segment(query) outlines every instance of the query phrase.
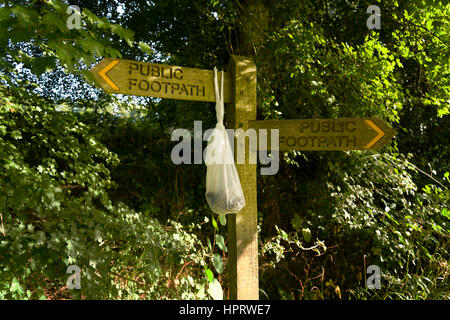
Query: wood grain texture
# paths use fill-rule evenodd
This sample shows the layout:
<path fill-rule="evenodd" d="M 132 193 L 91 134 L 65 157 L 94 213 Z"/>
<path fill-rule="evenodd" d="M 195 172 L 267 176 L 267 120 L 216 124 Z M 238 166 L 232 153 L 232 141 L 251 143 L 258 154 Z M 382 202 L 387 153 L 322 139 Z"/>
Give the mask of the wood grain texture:
<path fill-rule="evenodd" d="M 247 300 L 259 300 L 258 250 L 257 233 L 257 201 L 256 178 L 256 164 L 236 164 L 246 202 L 246 206 L 235 215 L 228 215 L 229 255 L 230 299 Z M 232 103 L 227 109 L 229 114 L 227 124 L 230 128 L 247 130 L 248 121 L 256 119 L 256 66 L 250 58 L 232 55 L 229 65 L 229 71 L 231 75 L 233 91 Z M 248 163 L 248 140 L 246 146 L 246 163 Z"/>
<path fill-rule="evenodd" d="M 123 59 L 104 58 L 101 62 L 92 68 L 91 71 L 99 86 L 107 92 L 111 93 L 172 99 L 196 101 L 215 102 L 214 79 L 214 71 L 210 70 L 190 68 L 160 64 L 155 64 Z M 225 103 L 231 103 L 231 83 L 229 74 L 224 72 L 224 99 Z M 112 65 L 112 69 L 107 67 Z"/>
<path fill-rule="evenodd" d="M 279 151 L 301 150 L 322 151 L 355 150 L 378 150 L 388 143 L 392 137 L 397 133 L 384 122 L 380 119 L 375 117 L 370 118 L 349 118 L 325 119 L 274 120 L 254 121 L 249 121 L 249 128 L 255 129 L 258 133 L 260 129 L 267 129 L 268 138 L 267 149 L 271 149 L 270 129 L 279 129 Z"/>

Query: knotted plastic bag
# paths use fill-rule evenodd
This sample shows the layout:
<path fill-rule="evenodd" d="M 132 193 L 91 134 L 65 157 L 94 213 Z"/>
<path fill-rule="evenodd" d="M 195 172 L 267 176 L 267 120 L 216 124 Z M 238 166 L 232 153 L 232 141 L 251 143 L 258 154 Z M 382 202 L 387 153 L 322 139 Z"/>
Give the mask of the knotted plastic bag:
<path fill-rule="evenodd" d="M 215 86 L 217 124 L 208 140 L 208 143 L 205 154 L 205 163 L 207 167 L 206 184 L 206 199 L 212 211 L 218 214 L 225 214 L 236 213 L 242 209 L 246 203 L 234 161 L 234 157 L 229 138 L 223 123 L 224 112 L 223 89 L 223 71 L 221 79 L 221 89 L 219 94 L 217 70 L 215 67 L 215 76 L 214 80 Z"/>

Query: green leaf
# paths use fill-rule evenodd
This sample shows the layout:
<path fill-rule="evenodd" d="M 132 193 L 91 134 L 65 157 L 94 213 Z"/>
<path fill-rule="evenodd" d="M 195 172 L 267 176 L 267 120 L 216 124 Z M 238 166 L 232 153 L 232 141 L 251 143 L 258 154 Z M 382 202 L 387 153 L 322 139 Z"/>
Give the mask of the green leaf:
<path fill-rule="evenodd" d="M 20 131 L 16 130 L 15 129 L 12 133 L 11 131 L 11 137 L 16 140 L 21 139 L 22 139 L 22 136 Z"/>
<path fill-rule="evenodd" d="M 12 280 L 10 288 L 10 292 L 14 292 L 23 293 L 23 291 L 18 280 L 14 277 Z"/>
<path fill-rule="evenodd" d="M 284 230 L 280 229 L 278 230 L 280 234 L 283 239 L 288 240 L 289 236 L 288 238 L 288 235 Z"/>
<path fill-rule="evenodd" d="M 441 213 L 442 215 L 448 219 L 450 219 L 450 210 L 449 212 L 447 208 L 444 208 Z"/>
<path fill-rule="evenodd" d="M 214 217 L 212 217 L 212 221 L 213 227 L 217 230 L 215 231 L 219 231 L 218 225 L 216 219 L 215 221 Z"/>
<path fill-rule="evenodd" d="M 46 26 L 47 32 L 54 32 L 59 31 L 63 32 L 67 31 L 67 27 L 66 20 L 62 19 L 60 15 L 50 12 L 46 12 L 42 18 L 42 25 Z"/>
<path fill-rule="evenodd" d="M 113 48 L 109 47 L 105 47 L 104 49 L 105 53 L 108 57 L 115 58 L 122 58 L 122 54 L 117 50 Z"/>
<path fill-rule="evenodd" d="M 214 279 L 213 281 L 209 283 L 208 290 L 208 294 L 215 300 L 223 300 L 223 291 L 221 286 L 217 279 Z"/>
<path fill-rule="evenodd" d="M 219 215 L 219 221 L 222 226 L 225 226 L 226 224 L 226 215 L 222 214 L 224 215 Z"/>
<path fill-rule="evenodd" d="M 1 7 L 3 8 L 0 8 L 0 21 L 2 21 L 6 20 L 10 18 L 10 13 L 9 8 L 5 7 Z"/>
<path fill-rule="evenodd" d="M 225 241 L 223 236 L 218 234 L 216 234 L 216 242 L 219 248 L 225 252 L 227 252 L 227 247 L 225 245 Z"/>
<path fill-rule="evenodd" d="M 222 259 L 220 255 L 216 253 L 213 257 L 213 265 L 217 272 L 220 274 L 223 272 L 223 264 Z"/>
<path fill-rule="evenodd" d="M 213 272 L 208 268 L 205 268 L 205 273 L 210 283 L 211 282 L 214 280 Z"/>
<path fill-rule="evenodd" d="M 94 233 L 94 239 L 100 243 L 103 241 L 102 235 L 101 231 L 97 230 L 95 230 Z"/>
<path fill-rule="evenodd" d="M 291 223 L 294 228 L 294 229 L 298 230 L 301 227 L 302 223 L 302 219 L 297 215 L 295 215 L 294 218 L 291 219 Z"/>
<path fill-rule="evenodd" d="M 309 228 L 303 228 L 302 230 L 302 234 L 305 241 L 306 242 L 308 243 L 311 239 L 311 232 Z"/>
<path fill-rule="evenodd" d="M 209 238 L 207 238 L 207 245 L 210 251 L 212 251 L 212 246 L 211 242 Z"/>
<path fill-rule="evenodd" d="M 147 44 L 143 42 L 139 42 L 139 44 L 141 51 L 150 55 L 153 55 L 153 51 L 148 44 Z"/>
<path fill-rule="evenodd" d="M 84 70 L 80 73 L 82 73 L 86 80 L 90 83 L 94 85 L 95 83 L 95 78 L 90 70 Z"/>
<path fill-rule="evenodd" d="M 18 17 L 20 24 L 28 26 L 37 24 L 39 17 L 36 11 L 19 6 L 16 6 L 11 9 L 11 11 L 14 15 Z"/>

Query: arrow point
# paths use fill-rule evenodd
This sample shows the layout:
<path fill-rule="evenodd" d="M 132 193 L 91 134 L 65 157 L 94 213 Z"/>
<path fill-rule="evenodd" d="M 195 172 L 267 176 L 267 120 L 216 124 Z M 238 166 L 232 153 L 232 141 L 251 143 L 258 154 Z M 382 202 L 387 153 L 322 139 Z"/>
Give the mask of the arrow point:
<path fill-rule="evenodd" d="M 98 74 L 115 90 L 120 90 L 118 86 L 105 74 L 109 71 L 116 66 L 119 62 L 119 60 L 114 60 L 110 63 L 100 71 L 99 72 Z"/>
<path fill-rule="evenodd" d="M 373 121 L 369 120 L 366 119 L 365 121 L 371 128 L 377 132 L 377 136 L 372 139 L 364 148 L 367 149 L 369 149 L 382 138 L 385 134 Z"/>

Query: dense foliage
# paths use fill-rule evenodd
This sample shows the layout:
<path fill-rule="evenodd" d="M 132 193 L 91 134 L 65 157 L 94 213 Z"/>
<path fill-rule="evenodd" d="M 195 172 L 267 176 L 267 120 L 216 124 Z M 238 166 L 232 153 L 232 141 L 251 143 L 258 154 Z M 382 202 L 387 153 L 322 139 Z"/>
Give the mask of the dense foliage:
<path fill-rule="evenodd" d="M 379 116 L 399 133 L 392 143 L 378 152 L 291 152 L 283 154 L 277 176 L 258 176 L 258 191 L 261 299 L 449 299 L 450 167 L 449 130 L 449 5 L 444 1 L 382 1 L 382 29 L 369 31 L 366 26 L 368 1 L 315 1 L 271 0 L 223 1 L 143 1 L 70 1 L 82 8 L 82 29 L 67 29 L 67 2 L 49 1 L 0 1 L 0 299 L 88 298 L 202 299 L 227 297 L 227 256 L 225 219 L 213 216 L 204 199 L 205 166 L 201 165 L 174 165 L 170 158 L 172 128 L 193 128 L 193 120 L 202 120 L 204 128 L 214 126 L 214 104 L 142 98 L 114 97 L 95 88 L 88 69 L 103 57 L 117 57 L 203 68 L 226 67 L 229 54 L 252 55 L 258 66 L 258 119 L 280 119 Z M 76 264 L 82 269 L 81 290 L 67 290 L 67 266 Z M 366 289 L 367 266 L 378 265 L 382 271 L 381 290 Z"/>

